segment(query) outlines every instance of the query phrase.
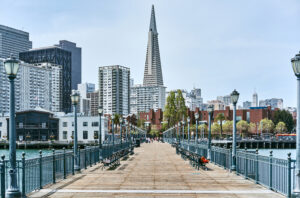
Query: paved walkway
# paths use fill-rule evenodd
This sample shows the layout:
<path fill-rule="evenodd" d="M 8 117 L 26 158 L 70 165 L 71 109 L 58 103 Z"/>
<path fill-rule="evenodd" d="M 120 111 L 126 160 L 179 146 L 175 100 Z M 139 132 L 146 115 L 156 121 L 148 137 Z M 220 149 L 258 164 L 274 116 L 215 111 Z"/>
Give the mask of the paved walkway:
<path fill-rule="evenodd" d="M 125 161 L 121 161 L 121 165 L 115 170 L 104 170 L 98 165 L 83 172 L 31 195 L 31 197 L 72 197 L 76 198 L 89 197 L 203 197 L 238 197 L 243 198 L 254 197 L 265 197 L 274 198 L 283 196 L 254 183 L 234 174 L 228 172 L 223 169 L 213 165 L 209 165 L 210 171 L 196 170 L 189 165 L 188 161 L 184 161 L 180 156 L 175 154 L 175 149 L 166 143 L 156 143 L 144 144 L 139 148 L 135 149 L 135 154 Z"/>

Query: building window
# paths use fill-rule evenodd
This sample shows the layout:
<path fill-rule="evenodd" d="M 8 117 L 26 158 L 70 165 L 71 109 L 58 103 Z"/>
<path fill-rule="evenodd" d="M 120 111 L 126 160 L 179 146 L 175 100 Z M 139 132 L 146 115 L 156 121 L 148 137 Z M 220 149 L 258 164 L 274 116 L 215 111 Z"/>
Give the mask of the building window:
<path fill-rule="evenodd" d="M 88 122 L 83 122 L 83 126 L 88 126 Z"/>
<path fill-rule="evenodd" d="M 67 139 L 67 131 L 63 131 L 63 139 Z"/>
<path fill-rule="evenodd" d="M 63 122 L 63 127 L 67 127 L 67 122 Z"/>
<path fill-rule="evenodd" d="M 72 122 L 72 126 L 74 126 L 74 122 Z"/>
<path fill-rule="evenodd" d="M 0 138 L 2 138 L 2 132 L 0 130 Z"/>
<path fill-rule="evenodd" d="M 21 121 L 19 124 L 19 128 L 23 128 L 23 123 Z"/>
<path fill-rule="evenodd" d="M 237 122 L 241 120 L 242 120 L 242 116 L 236 116 L 236 120 Z"/>
<path fill-rule="evenodd" d="M 0 127 L 2 127 L 2 122 L 0 122 Z"/>
<path fill-rule="evenodd" d="M 46 128 L 46 123 L 42 123 L 42 128 Z"/>
<path fill-rule="evenodd" d="M 74 131 L 72 131 L 72 133 L 71 138 L 74 139 Z"/>
<path fill-rule="evenodd" d="M 88 131 L 83 131 L 83 139 L 88 139 Z"/>
<path fill-rule="evenodd" d="M 247 112 L 246 115 L 247 119 L 246 117 L 248 123 L 250 123 L 250 112 Z"/>
<path fill-rule="evenodd" d="M 98 139 L 98 131 L 94 131 L 94 139 Z"/>
<path fill-rule="evenodd" d="M 92 126 L 95 127 L 99 126 L 98 122 L 92 122 Z"/>

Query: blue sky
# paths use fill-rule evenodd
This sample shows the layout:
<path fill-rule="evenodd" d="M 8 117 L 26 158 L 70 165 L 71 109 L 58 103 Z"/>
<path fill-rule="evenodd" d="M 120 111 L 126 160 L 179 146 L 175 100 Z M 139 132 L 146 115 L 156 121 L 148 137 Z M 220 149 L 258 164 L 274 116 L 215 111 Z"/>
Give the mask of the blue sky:
<path fill-rule="evenodd" d="M 142 83 L 144 66 L 146 54 L 147 36 L 150 19 L 151 4 L 155 5 L 156 16 L 159 39 L 164 82 L 168 89 L 184 88 L 189 90 L 196 86 L 201 88 L 204 101 L 216 98 L 216 96 L 229 94 L 234 88 L 240 92 L 240 101 L 251 100 L 252 94 L 256 89 L 259 99 L 276 97 L 284 99 L 284 106 L 296 106 L 296 79 L 292 71 L 290 60 L 300 49 L 300 1 L 294 0 L 253 0 L 249 1 L 233 0 L 212 0 L 208 1 L 196 0 L 93 0 L 86 1 L 82 0 L 51 0 L 46 1 L 34 0 L 1 0 L 0 24 L 28 31 L 34 47 L 39 47 L 52 45 L 64 39 L 76 42 L 78 46 L 82 47 L 83 69 L 83 82 L 97 83 L 97 67 L 104 65 L 120 64 L 131 68 L 131 75 L 137 83 Z"/>

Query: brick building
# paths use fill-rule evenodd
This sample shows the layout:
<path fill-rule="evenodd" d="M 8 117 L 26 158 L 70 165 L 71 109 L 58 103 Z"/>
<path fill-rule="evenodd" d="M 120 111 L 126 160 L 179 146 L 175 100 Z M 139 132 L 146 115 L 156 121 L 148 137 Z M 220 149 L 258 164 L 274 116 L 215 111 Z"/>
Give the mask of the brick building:
<path fill-rule="evenodd" d="M 266 107 L 252 107 L 249 109 L 238 109 L 236 113 L 237 119 L 237 121 L 244 120 L 248 122 L 249 123 L 251 122 L 256 124 L 256 126 L 259 126 L 260 121 L 265 118 L 271 119 L 271 121 L 274 117 L 274 114 L 277 109 L 272 110 L 270 106 Z M 161 128 L 161 124 L 163 121 L 163 113 L 161 109 L 159 109 L 155 112 L 153 109 L 148 112 L 144 112 L 140 113 L 140 119 L 144 120 L 147 124 L 147 122 L 151 124 L 152 129 L 156 129 L 160 130 Z M 195 111 L 191 111 L 187 108 L 187 114 L 190 118 L 191 120 L 191 124 L 195 124 L 195 113 L 198 112 L 199 114 L 199 121 L 206 121 L 208 124 L 208 112 L 206 111 L 201 111 L 197 107 Z M 228 105 L 224 110 L 215 110 L 213 114 L 215 118 L 220 113 L 224 114 L 226 120 L 232 120 L 233 118 L 233 109 L 232 111 Z"/>
<path fill-rule="evenodd" d="M 140 118 L 141 119 L 145 121 L 145 123 L 149 123 L 150 124 L 152 129 L 155 129 L 160 130 L 161 128 L 161 123 L 163 120 L 163 113 L 162 109 L 157 109 L 159 110 L 155 111 L 152 109 L 148 112 L 142 112 L 139 114 Z"/>

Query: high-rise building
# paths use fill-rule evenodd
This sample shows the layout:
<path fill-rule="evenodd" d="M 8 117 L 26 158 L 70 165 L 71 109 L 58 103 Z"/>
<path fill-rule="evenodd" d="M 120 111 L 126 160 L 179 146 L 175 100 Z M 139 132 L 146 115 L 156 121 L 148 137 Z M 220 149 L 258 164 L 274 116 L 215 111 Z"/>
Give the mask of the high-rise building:
<path fill-rule="evenodd" d="M 253 97 L 252 102 L 252 107 L 258 107 L 258 96 L 256 92 L 255 91 L 253 95 L 252 99 Z"/>
<path fill-rule="evenodd" d="M 150 86 L 136 85 L 132 87 L 131 86 L 130 99 L 130 113 L 137 115 L 141 112 L 147 112 L 152 109 L 156 111 L 156 110 L 160 109 L 164 109 L 165 103 L 165 90 L 166 88 L 162 86 Z"/>
<path fill-rule="evenodd" d="M 61 99 L 62 91 L 61 93 L 62 82 L 61 78 L 62 72 L 61 66 L 49 63 L 43 63 L 34 65 L 22 62 L 20 65 L 15 82 L 15 103 L 16 111 L 22 111 L 32 109 L 39 107 L 51 111 L 56 112 L 61 110 Z M 9 113 L 9 82 L 4 70 L 3 59 L 0 59 L 0 113 Z"/>
<path fill-rule="evenodd" d="M 250 101 L 246 101 L 244 102 L 243 103 L 243 109 L 249 109 L 251 107 L 252 103 Z"/>
<path fill-rule="evenodd" d="M 283 109 L 283 99 L 279 98 L 280 99 L 276 98 L 271 98 L 273 99 L 269 99 L 261 100 L 259 101 L 259 105 L 260 107 L 264 107 L 271 106 L 271 108 L 276 108 Z"/>
<path fill-rule="evenodd" d="M 78 84 L 78 89 L 77 89 L 80 95 L 80 99 L 78 111 L 79 112 L 83 113 L 85 115 L 90 115 L 90 107 L 91 103 L 90 99 L 87 98 L 87 94 L 95 91 L 95 84 L 91 83 L 81 83 L 83 84 Z"/>
<path fill-rule="evenodd" d="M 145 66 L 144 74 L 144 78 L 143 85 L 146 86 L 159 86 L 157 85 L 163 86 L 163 81 L 161 65 L 159 47 L 158 39 L 158 35 L 155 16 L 154 5 L 152 5 L 150 24 L 148 35 L 148 41 Z"/>
<path fill-rule="evenodd" d="M 89 93 L 87 93 L 87 97 L 90 101 L 90 110 L 91 116 L 96 116 L 98 115 L 99 101 L 99 92 L 97 89 L 97 91 Z"/>
<path fill-rule="evenodd" d="M 130 109 L 129 104 L 130 106 L 130 69 L 126 67 L 118 65 L 114 65 L 110 66 L 105 66 L 99 67 L 99 73 L 98 77 L 99 85 L 99 105 L 103 107 L 103 114 L 113 114 L 128 115 Z"/>
<path fill-rule="evenodd" d="M 62 103 L 61 101 L 62 107 L 62 111 L 65 112 L 70 112 L 71 110 L 71 101 L 70 97 L 71 93 L 71 59 L 71 52 L 60 48 L 60 47 L 55 46 L 51 46 L 49 47 L 32 49 L 29 51 L 25 52 L 21 52 L 19 55 L 21 60 L 25 62 L 34 64 L 37 63 L 41 63 L 46 62 L 54 64 L 61 65 L 62 67 Z"/>
<path fill-rule="evenodd" d="M 221 101 L 224 105 L 225 106 L 230 106 L 231 102 L 231 96 L 230 95 L 227 95 L 223 96 L 217 96 L 217 100 Z"/>
<path fill-rule="evenodd" d="M 162 72 L 161 65 L 159 48 L 158 39 L 158 34 L 156 24 L 155 14 L 154 10 L 154 6 L 152 5 L 150 25 L 148 36 L 148 43 L 147 48 L 145 65 L 144 74 L 143 85 L 136 85 L 131 87 L 130 100 L 130 113 L 135 114 L 142 112 L 146 112 L 153 108 L 155 110 L 160 109 L 164 110 L 165 102 L 166 87 L 164 87 L 163 82 Z"/>
<path fill-rule="evenodd" d="M 60 48 L 71 52 L 72 54 L 71 63 L 72 61 L 72 66 L 71 68 L 72 72 L 71 77 L 72 85 L 72 89 L 77 89 L 77 85 L 81 83 L 82 66 L 81 52 L 81 48 L 76 46 L 76 43 L 71 42 L 66 40 L 60 40 L 58 45 L 54 45 L 59 47 L 61 47 Z"/>
<path fill-rule="evenodd" d="M 1 25 L 0 26 L 0 58 L 6 58 L 10 57 L 11 54 L 16 57 L 18 58 L 20 52 L 27 51 L 32 48 L 32 43 L 29 39 L 29 33 L 9 27 Z"/>

